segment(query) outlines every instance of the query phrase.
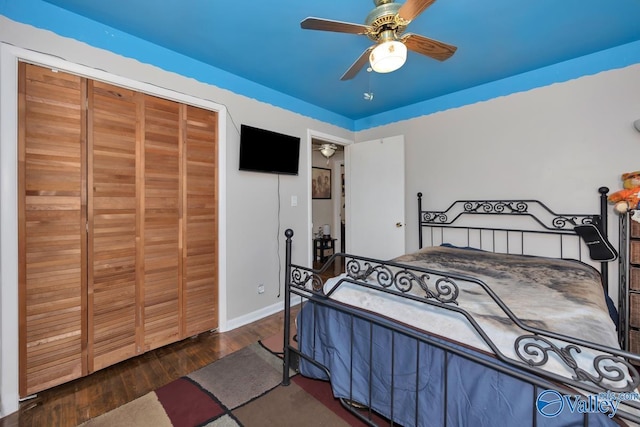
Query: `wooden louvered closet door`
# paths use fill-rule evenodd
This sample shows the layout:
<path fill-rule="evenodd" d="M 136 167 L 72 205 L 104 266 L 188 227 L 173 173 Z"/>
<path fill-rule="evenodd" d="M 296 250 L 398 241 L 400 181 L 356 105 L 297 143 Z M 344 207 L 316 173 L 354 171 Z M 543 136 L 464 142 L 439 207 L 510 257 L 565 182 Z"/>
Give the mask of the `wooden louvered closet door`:
<path fill-rule="evenodd" d="M 150 350 L 217 327 L 218 310 L 217 113 L 104 83 L 21 62 L 19 76 L 19 278 L 20 396 L 25 396 L 87 374 Z"/>
<path fill-rule="evenodd" d="M 143 213 L 144 271 L 143 285 L 144 347 L 145 351 L 176 341 L 181 338 L 180 329 L 181 261 L 181 239 L 182 189 L 180 105 L 174 102 L 150 96 L 144 96 L 144 168 L 143 205 L 139 210 Z"/>
<path fill-rule="evenodd" d="M 19 361 L 20 365 L 19 392 L 23 396 L 54 386 L 86 374 L 86 285 L 84 185 L 85 181 L 84 162 L 85 148 L 83 135 L 85 83 L 83 78 L 38 67 L 19 63 L 19 117 L 18 166 L 19 180 L 18 205 L 19 227 Z"/>
<path fill-rule="evenodd" d="M 136 339 L 137 293 L 137 275 L 138 257 L 137 237 L 139 233 L 138 220 L 138 196 L 137 165 L 139 161 L 137 146 L 140 135 L 138 123 L 138 96 L 136 92 L 96 81 L 89 81 L 88 162 L 88 221 L 89 277 L 88 282 L 89 370 L 94 371 L 138 354 Z"/>
<path fill-rule="evenodd" d="M 186 189 L 185 200 L 186 212 L 184 254 L 184 297 L 185 329 L 182 335 L 187 336 L 218 327 L 218 288 L 217 283 L 218 271 L 217 266 L 218 250 L 217 229 L 218 225 L 217 170 L 217 140 L 216 113 L 191 106 L 186 106 L 186 140 L 185 149 Z"/>

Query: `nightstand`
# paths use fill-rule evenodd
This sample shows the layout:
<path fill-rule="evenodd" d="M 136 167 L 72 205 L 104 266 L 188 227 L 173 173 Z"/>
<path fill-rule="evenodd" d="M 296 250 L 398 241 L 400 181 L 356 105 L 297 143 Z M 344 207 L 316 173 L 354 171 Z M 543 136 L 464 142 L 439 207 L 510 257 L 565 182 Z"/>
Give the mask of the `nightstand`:
<path fill-rule="evenodd" d="M 318 261 L 322 263 L 326 261 L 329 256 L 335 253 L 335 242 L 337 239 L 329 237 L 322 237 L 320 238 L 314 238 L 314 261 Z"/>

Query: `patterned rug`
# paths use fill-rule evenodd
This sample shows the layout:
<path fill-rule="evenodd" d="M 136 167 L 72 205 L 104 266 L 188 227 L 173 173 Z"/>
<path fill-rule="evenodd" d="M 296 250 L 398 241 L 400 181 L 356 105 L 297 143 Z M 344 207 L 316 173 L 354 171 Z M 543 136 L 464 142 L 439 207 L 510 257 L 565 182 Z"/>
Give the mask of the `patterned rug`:
<path fill-rule="evenodd" d="M 281 358 L 266 348 L 278 341 L 276 336 L 271 342 L 255 343 L 107 413 L 83 423 L 83 427 L 114 426 L 157 427 L 174 426 L 178 427 L 209 426 L 221 427 L 234 426 L 355 426 L 365 425 L 343 408 L 332 395 L 329 383 L 310 379 L 294 373 L 289 386 L 281 386 L 283 362 Z"/>

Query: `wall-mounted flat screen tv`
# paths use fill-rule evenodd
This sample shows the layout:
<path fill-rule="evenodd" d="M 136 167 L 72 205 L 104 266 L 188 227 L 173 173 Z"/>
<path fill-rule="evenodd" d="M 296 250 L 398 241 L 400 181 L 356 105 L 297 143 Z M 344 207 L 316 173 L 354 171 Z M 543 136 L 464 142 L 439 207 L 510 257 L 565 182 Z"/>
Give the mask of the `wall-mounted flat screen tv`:
<path fill-rule="evenodd" d="M 298 175 L 298 170 L 300 146 L 300 138 L 242 124 L 241 129 L 239 163 L 239 169 L 245 171 L 250 171 L 279 174 Z"/>

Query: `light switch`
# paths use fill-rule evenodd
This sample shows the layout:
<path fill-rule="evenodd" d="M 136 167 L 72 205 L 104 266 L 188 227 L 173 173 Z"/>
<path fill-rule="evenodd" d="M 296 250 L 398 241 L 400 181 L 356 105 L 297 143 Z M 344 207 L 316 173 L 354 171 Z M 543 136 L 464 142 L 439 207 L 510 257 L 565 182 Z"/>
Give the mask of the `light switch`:
<path fill-rule="evenodd" d="M 291 206 L 294 207 L 298 205 L 298 200 L 296 195 L 292 195 L 291 198 Z"/>

